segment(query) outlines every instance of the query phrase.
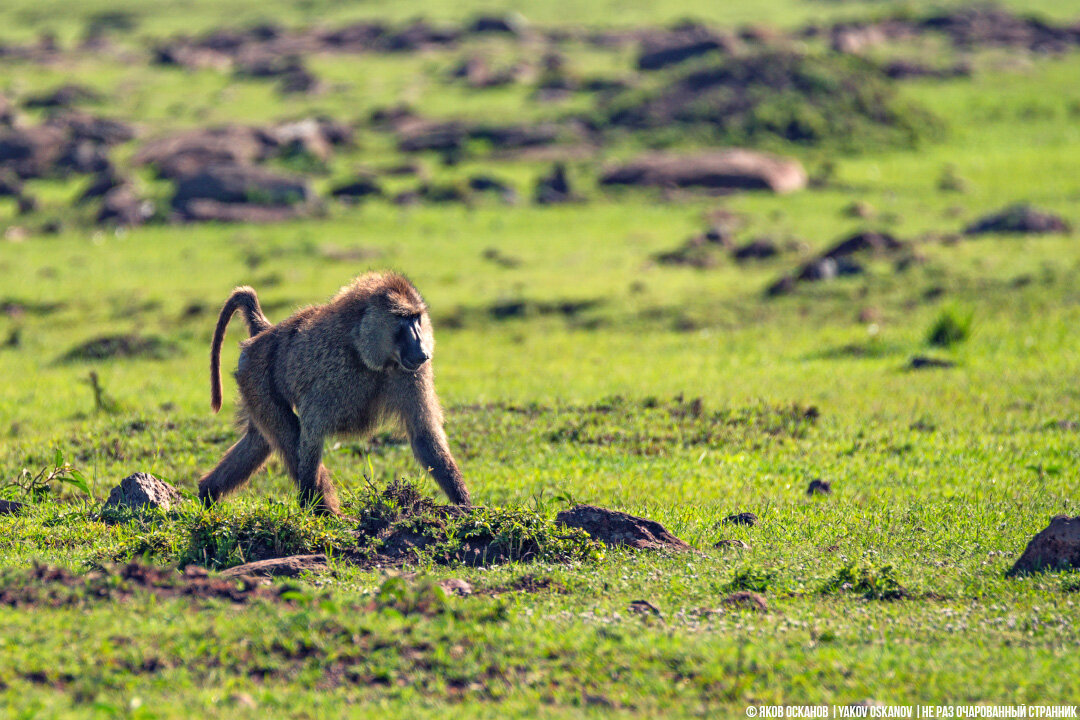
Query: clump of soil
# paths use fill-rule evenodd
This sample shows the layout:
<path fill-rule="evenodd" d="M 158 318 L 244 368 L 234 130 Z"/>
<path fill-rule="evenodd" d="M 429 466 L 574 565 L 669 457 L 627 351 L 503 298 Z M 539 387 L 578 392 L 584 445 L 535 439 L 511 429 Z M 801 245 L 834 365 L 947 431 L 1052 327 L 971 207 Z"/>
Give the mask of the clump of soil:
<path fill-rule="evenodd" d="M 1065 219 L 1051 213 L 1040 211 L 1027 204 L 1015 204 L 995 213 L 984 216 L 968 226 L 964 231 L 966 235 L 974 235 L 994 233 L 1011 234 L 1035 234 L 1066 233 L 1071 231 L 1071 226 Z"/>
<path fill-rule="evenodd" d="M 162 597 L 187 597 L 230 600 L 235 603 L 246 603 L 255 598 L 278 599 L 291 587 L 281 586 L 277 588 L 265 587 L 250 577 L 230 578 L 212 578 L 201 568 L 189 567 L 182 574 L 174 569 L 158 567 L 132 562 L 121 567 L 101 570 L 78 576 L 60 568 L 38 564 L 29 573 L 9 574 L 0 585 L 0 605 L 15 607 L 39 606 L 56 607 L 79 605 L 92 600 L 114 601 L 127 599 L 137 592 L 149 592 Z"/>
<path fill-rule="evenodd" d="M 843 276 L 862 274 L 866 270 L 856 258 L 862 255 L 894 255 L 908 248 L 907 244 L 887 233 L 871 231 L 863 231 L 855 234 L 835 244 L 817 256 L 807 261 L 792 274 L 781 277 L 766 289 L 766 296 L 773 297 L 786 294 L 794 291 L 800 283 L 826 281 Z"/>
<path fill-rule="evenodd" d="M 928 111 L 899 100 L 889 80 L 880 68 L 860 58 L 840 55 L 805 55 L 790 51 L 766 51 L 699 64 L 649 89 L 627 91 L 601 107 L 597 124 L 678 136 L 684 141 L 688 132 L 703 140 L 735 145 L 753 145 L 779 140 L 808 145 L 828 145 L 853 151 L 864 147 L 909 146 L 936 133 L 939 124 Z"/>
<path fill-rule="evenodd" d="M 89 340 L 74 347 L 61 357 L 61 362 L 73 362 L 96 361 L 115 359 L 132 359 L 136 358 L 160 360 L 175 356 L 179 353 L 179 348 L 173 343 L 157 336 L 144 336 L 136 334 L 102 336 Z"/>

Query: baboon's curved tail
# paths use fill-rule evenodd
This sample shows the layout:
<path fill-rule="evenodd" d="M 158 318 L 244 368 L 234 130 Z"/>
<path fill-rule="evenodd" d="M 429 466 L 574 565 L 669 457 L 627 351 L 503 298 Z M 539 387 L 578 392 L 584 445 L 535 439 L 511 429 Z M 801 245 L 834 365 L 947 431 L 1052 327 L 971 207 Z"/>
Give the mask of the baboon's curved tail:
<path fill-rule="evenodd" d="M 218 319 L 211 346 L 211 407 L 215 413 L 220 409 L 222 401 L 222 385 L 220 367 L 220 354 L 227 326 L 233 314 L 238 310 L 242 310 L 251 337 L 271 327 L 271 323 L 262 312 L 255 290 L 251 287 L 243 286 L 235 289 L 224 304 Z"/>

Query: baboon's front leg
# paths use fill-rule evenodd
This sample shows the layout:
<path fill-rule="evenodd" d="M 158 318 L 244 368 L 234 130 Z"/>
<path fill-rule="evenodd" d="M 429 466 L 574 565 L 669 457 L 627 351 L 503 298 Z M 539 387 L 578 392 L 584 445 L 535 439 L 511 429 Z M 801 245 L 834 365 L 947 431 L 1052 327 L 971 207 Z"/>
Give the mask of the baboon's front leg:
<path fill-rule="evenodd" d="M 452 503 L 467 507 L 471 506 L 470 495 L 464 483 L 462 475 L 450 451 L 444 430 L 438 426 L 422 425 L 414 431 L 410 427 L 410 442 L 415 457 L 432 475 L 446 494 Z"/>
<path fill-rule="evenodd" d="M 321 462 L 323 450 L 323 434 L 317 430 L 302 425 L 297 455 L 296 480 L 299 487 L 300 502 L 304 505 L 314 505 L 317 511 L 325 513 L 340 514 L 340 504 L 335 490 L 331 482 L 329 472 Z"/>

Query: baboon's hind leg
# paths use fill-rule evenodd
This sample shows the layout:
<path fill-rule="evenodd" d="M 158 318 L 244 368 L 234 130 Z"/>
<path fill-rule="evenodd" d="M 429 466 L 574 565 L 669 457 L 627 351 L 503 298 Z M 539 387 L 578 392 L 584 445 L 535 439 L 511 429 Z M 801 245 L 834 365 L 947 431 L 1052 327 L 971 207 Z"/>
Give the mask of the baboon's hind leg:
<path fill-rule="evenodd" d="M 239 488 L 263 465 L 270 453 L 271 448 L 265 437 L 250 423 L 245 435 L 229 449 L 218 465 L 199 481 L 199 496 L 203 504 L 208 507 L 221 498 Z"/>

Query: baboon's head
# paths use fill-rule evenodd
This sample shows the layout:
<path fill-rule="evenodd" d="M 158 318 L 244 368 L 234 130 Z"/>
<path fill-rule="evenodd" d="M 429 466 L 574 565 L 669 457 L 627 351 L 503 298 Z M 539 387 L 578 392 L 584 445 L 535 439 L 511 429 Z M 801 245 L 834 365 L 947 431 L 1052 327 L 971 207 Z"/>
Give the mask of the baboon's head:
<path fill-rule="evenodd" d="M 398 276 L 383 277 L 385 285 L 369 296 L 362 320 L 358 327 L 354 329 L 353 338 L 363 362 L 371 369 L 382 371 L 398 368 L 407 372 L 415 372 L 431 359 L 434 349 L 434 338 L 431 323 L 424 301 L 409 282 Z"/>

